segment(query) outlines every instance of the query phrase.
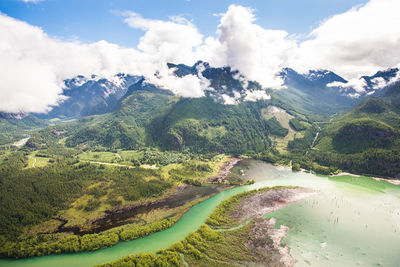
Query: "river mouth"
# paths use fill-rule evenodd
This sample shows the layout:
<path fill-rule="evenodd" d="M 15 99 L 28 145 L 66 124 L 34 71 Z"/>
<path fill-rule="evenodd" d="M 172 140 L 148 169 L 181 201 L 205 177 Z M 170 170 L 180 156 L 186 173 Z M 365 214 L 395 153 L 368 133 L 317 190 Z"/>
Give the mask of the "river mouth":
<path fill-rule="evenodd" d="M 144 252 L 155 252 L 159 249 L 168 247 L 173 243 L 180 241 L 190 232 L 196 231 L 221 201 L 240 192 L 258 188 L 282 185 L 299 186 L 316 190 L 321 193 L 308 199 L 293 203 L 280 210 L 267 214 L 266 218 L 276 218 L 277 222 L 276 227 L 283 225 L 290 227 L 283 241 L 290 249 L 290 253 L 295 260 L 295 266 L 397 266 L 400 261 L 399 251 L 400 245 L 400 186 L 393 185 L 383 181 L 376 181 L 370 178 L 344 177 L 321 177 L 302 172 L 294 173 L 288 168 L 280 167 L 253 160 L 244 160 L 235 167 L 243 179 L 255 179 L 255 184 L 236 188 L 221 192 L 213 197 L 194 206 L 172 227 L 144 238 L 122 243 L 112 247 L 93 252 L 55 255 L 16 260 L 0 260 L 0 266 L 89 266 L 112 261 L 127 255 Z"/>

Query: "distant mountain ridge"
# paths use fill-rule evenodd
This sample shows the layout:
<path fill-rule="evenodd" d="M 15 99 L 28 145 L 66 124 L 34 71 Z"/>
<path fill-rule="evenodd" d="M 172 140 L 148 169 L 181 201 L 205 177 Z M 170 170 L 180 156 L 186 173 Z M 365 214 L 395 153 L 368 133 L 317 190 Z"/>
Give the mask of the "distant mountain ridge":
<path fill-rule="evenodd" d="M 68 98 L 59 105 L 54 107 L 48 114 L 36 114 L 37 117 L 47 119 L 57 117 L 78 118 L 84 116 L 108 113 L 114 111 L 118 106 L 128 90 L 129 86 L 137 82 L 141 77 L 124 74 L 118 74 L 109 79 L 103 78 L 93 75 L 89 78 L 83 76 L 79 76 L 64 81 L 65 87 L 62 94 Z"/>
<path fill-rule="evenodd" d="M 187 75 L 195 75 L 202 79 L 207 79 L 210 87 L 204 89 L 205 95 L 212 98 L 218 103 L 235 104 L 245 101 L 254 101 L 259 97 L 267 99 L 271 95 L 293 106 L 305 115 L 321 118 L 346 111 L 362 100 L 366 95 L 372 95 L 375 91 L 381 93 L 385 91 L 381 89 L 376 90 L 376 84 L 379 79 L 388 82 L 398 74 L 398 68 L 379 72 L 372 76 L 364 76 L 360 78 L 365 80 L 368 87 L 365 94 L 358 98 L 350 97 L 357 92 L 350 88 L 334 87 L 329 85 L 336 82 L 346 84 L 346 80 L 333 72 L 326 70 L 311 70 L 307 73 L 301 74 L 290 68 L 286 68 L 279 74 L 284 82 L 284 88 L 280 90 L 271 90 L 263 87 L 256 81 L 249 81 L 238 71 L 228 67 L 215 68 L 206 62 L 199 61 L 192 66 L 181 64 L 168 63 L 168 67 L 174 69 L 174 74 L 178 77 L 183 77 Z M 78 118 L 90 115 L 96 115 L 108 113 L 117 110 L 122 101 L 135 91 L 140 90 L 155 92 L 171 92 L 148 83 L 143 76 L 135 76 L 127 74 L 118 74 L 108 79 L 93 75 L 89 77 L 79 76 L 64 81 L 65 88 L 62 94 L 68 98 L 59 105 L 54 107 L 48 114 L 33 114 L 41 119 L 62 118 Z"/>
<path fill-rule="evenodd" d="M 363 77 L 359 78 L 364 80 L 366 84 L 366 86 L 364 87 L 366 91 L 366 95 L 371 95 L 378 96 L 384 94 L 387 88 L 391 85 L 396 82 L 396 78 L 400 78 L 399 74 L 399 69 L 397 68 L 392 68 L 382 71 L 378 71 L 377 73 L 372 76 L 361 76 Z"/>

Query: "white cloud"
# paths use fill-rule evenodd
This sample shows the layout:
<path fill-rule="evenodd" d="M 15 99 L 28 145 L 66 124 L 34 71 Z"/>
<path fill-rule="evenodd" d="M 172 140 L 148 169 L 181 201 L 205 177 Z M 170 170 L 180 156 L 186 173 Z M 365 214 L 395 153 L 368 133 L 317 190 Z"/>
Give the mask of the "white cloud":
<path fill-rule="evenodd" d="M 131 12 L 124 12 L 126 17 L 124 20 L 129 26 L 144 30 L 145 34 L 140 39 L 138 49 L 148 56 L 151 56 L 153 60 L 156 60 L 163 63 L 168 62 L 191 64 L 197 60 L 196 55 L 192 52 L 196 47 L 202 44 L 202 36 L 194 25 L 183 17 L 176 16 L 174 17 L 170 17 L 170 21 L 152 20 L 146 19 L 135 13 Z"/>
<path fill-rule="evenodd" d="M 283 66 L 287 64 L 288 57 L 293 53 L 297 43 L 286 38 L 288 34 L 284 31 L 266 30 L 254 23 L 255 17 L 252 10 L 241 6 L 231 5 L 225 14 L 219 14 L 221 18 L 217 33 L 218 38 L 208 37 L 203 41 L 203 37 L 192 23 L 181 17 L 172 17 L 170 21 L 150 20 L 132 12 L 125 12 L 121 14 L 127 17 L 123 20 L 131 27 L 144 30 L 145 34 L 140 40 L 138 47 L 143 53 L 154 56 L 162 62 L 184 63 L 190 65 L 201 59 L 208 62 L 213 66 L 228 66 L 240 71 L 248 80 L 256 80 L 264 87 L 279 89 L 283 83 L 282 79 L 277 75 Z"/>
<path fill-rule="evenodd" d="M 337 81 L 327 84 L 328 87 L 338 87 L 343 89 L 346 95 L 353 98 L 357 98 L 365 92 L 365 88 L 367 85 L 366 81 L 363 79 L 351 79 L 345 83 Z"/>
<path fill-rule="evenodd" d="M 375 90 L 380 90 L 393 84 L 400 81 L 400 71 L 398 71 L 396 75 L 388 80 L 381 77 L 377 77 L 370 80 L 370 84 L 368 84 L 366 80 L 363 78 L 356 79 L 358 78 L 351 79 L 345 83 L 341 82 L 334 82 L 326 85 L 329 87 L 338 87 L 343 89 L 349 97 L 356 98 L 364 94 L 370 95 L 374 93 Z M 367 88 L 368 90 L 370 92 L 367 92 Z M 354 90 L 352 93 L 352 89 Z"/>
<path fill-rule="evenodd" d="M 271 96 L 266 93 L 265 91 L 260 90 L 257 90 L 253 91 L 247 91 L 244 99 L 245 101 L 254 102 L 258 100 L 266 100 L 271 99 Z"/>
<path fill-rule="evenodd" d="M 378 77 L 373 79 L 370 81 L 374 84 L 374 88 L 377 89 L 382 89 L 387 86 L 387 82 L 382 77 Z"/>
<path fill-rule="evenodd" d="M 223 94 L 221 95 L 223 103 L 226 105 L 234 105 L 238 103 L 236 99 L 235 98 L 230 96 L 226 94 Z"/>
<path fill-rule="evenodd" d="M 283 83 L 282 79 L 277 75 L 280 71 L 282 67 L 286 66 L 289 58 L 293 53 L 297 46 L 295 42 L 288 39 L 288 35 L 286 31 L 272 30 L 267 30 L 254 23 L 255 19 L 253 10 L 241 6 L 231 5 L 226 13 L 222 15 L 220 23 L 218 27 L 218 38 L 214 38 L 210 37 L 205 40 L 205 44 L 199 48 L 198 56 L 216 66 L 223 66 L 227 65 L 240 71 L 247 79 L 258 81 L 262 86 L 272 88 L 279 89 Z"/>
<path fill-rule="evenodd" d="M 333 16 L 325 21 L 318 27 L 311 32 L 310 39 L 301 43 L 297 52 L 297 58 L 290 63 L 299 70 L 306 71 L 309 69 L 327 69 L 332 70 L 348 79 L 357 79 L 362 75 L 372 75 L 377 71 L 398 65 L 400 61 L 400 18 L 399 14 L 400 6 L 400 1 L 396 0 L 371 0 L 366 5 L 355 7 L 345 13 Z"/>
<path fill-rule="evenodd" d="M 380 77 L 375 78 L 371 80 L 372 86 L 374 90 L 379 90 L 391 85 L 392 85 L 397 82 L 400 81 L 400 71 L 398 71 L 396 75 L 397 76 L 395 76 L 391 78 L 387 81 L 384 79 Z"/>
<path fill-rule="evenodd" d="M 173 75 L 174 70 L 167 67 L 167 63 L 179 63 L 191 65 L 198 60 L 194 52 L 195 48 L 202 44 L 203 38 L 194 25 L 183 17 L 178 16 L 170 17 L 170 21 L 153 20 L 144 18 L 138 14 L 131 12 L 125 12 L 121 15 L 127 17 L 123 20 L 131 27 L 144 30 L 145 34 L 141 38 L 138 47 L 141 53 L 142 60 L 142 64 L 146 65 L 146 72 L 141 74 L 146 76 L 148 82 L 156 85 L 162 88 L 169 89 L 176 94 L 186 97 L 199 97 L 204 96 L 204 90 L 209 86 L 209 82 L 201 76 L 190 75 L 180 78 Z M 157 71 L 157 75 L 153 74 Z"/>
<path fill-rule="evenodd" d="M 27 3 L 36 3 L 34 4 L 41 2 L 45 0 L 17 0 L 19 1 Z"/>

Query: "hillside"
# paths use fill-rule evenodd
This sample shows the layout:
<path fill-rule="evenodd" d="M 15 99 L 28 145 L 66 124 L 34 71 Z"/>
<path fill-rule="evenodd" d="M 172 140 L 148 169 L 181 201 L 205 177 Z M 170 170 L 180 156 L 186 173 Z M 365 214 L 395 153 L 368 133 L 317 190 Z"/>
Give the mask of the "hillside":
<path fill-rule="evenodd" d="M 46 126 L 48 124 L 34 116 L 30 115 L 22 114 L 8 114 L 0 112 L 0 145 L 8 145 L 17 141 L 20 139 L 25 138 L 33 131 Z"/>
<path fill-rule="evenodd" d="M 327 124 L 319 137 L 315 147 L 312 151 L 311 156 L 315 161 L 323 165 L 334 166 L 346 170 L 361 173 L 395 177 L 400 177 L 400 122 L 399 97 L 400 96 L 399 83 L 387 88 L 387 92 L 380 97 L 370 97 L 366 99 L 346 114 L 334 119 Z"/>
<path fill-rule="evenodd" d="M 227 105 L 216 103 L 210 98 L 187 99 L 165 94 L 142 91 L 137 91 L 124 100 L 119 110 L 114 113 L 97 116 L 84 117 L 78 121 L 67 124 L 53 126 L 40 132 L 31 139 L 37 138 L 39 143 L 54 143 L 59 141 L 49 141 L 53 138 L 59 140 L 63 139 L 67 147 L 87 148 L 100 150 L 113 149 L 136 149 L 147 146 L 154 146 L 169 150 L 183 150 L 187 149 L 197 152 L 211 152 L 244 153 L 250 151 L 262 151 L 270 147 L 270 141 L 268 136 L 271 130 L 267 120 L 261 116 L 261 110 L 267 106 L 267 102 L 254 102 L 235 105 Z M 59 136 L 51 133 L 55 131 L 62 132 Z"/>
<path fill-rule="evenodd" d="M 314 71 L 310 71 L 306 74 L 301 74 L 292 69 L 286 68 L 281 74 L 281 76 L 284 80 L 284 84 L 288 88 L 274 91 L 274 94 L 281 99 L 292 105 L 297 110 L 314 119 L 319 120 L 323 120 L 337 113 L 342 113 L 352 108 L 359 100 L 348 96 L 349 92 L 345 92 L 337 87 L 331 87 L 327 85 L 334 82 L 346 82 L 344 79 L 332 72 L 326 70 Z"/>

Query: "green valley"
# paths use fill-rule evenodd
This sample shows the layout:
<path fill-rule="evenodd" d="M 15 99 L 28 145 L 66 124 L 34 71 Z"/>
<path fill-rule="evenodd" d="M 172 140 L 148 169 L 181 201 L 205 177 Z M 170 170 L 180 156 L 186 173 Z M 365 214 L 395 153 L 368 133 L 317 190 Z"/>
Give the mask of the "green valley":
<path fill-rule="evenodd" d="M 385 196 L 379 199 L 379 206 L 388 198 L 396 198 L 400 175 L 400 82 L 392 83 L 376 92 L 365 86 L 365 94 L 355 97 L 355 89 L 344 89 L 337 84 L 348 82 L 331 71 L 319 70 L 301 74 L 291 69 L 284 69 L 279 75 L 285 85 L 279 90 L 264 88 L 257 81 L 248 81 L 239 71 L 227 66 L 215 68 L 200 60 L 192 66 L 168 63 L 168 70 L 175 79 L 201 79 L 207 86 L 197 98 L 183 96 L 156 84 L 141 76 L 115 75 L 112 80 L 80 76 L 65 81 L 64 95 L 67 99 L 46 114 L 0 114 L 0 258 L 0 266 L 10 264 L 17 266 L 29 265 L 34 258 L 50 267 L 59 261 L 67 267 L 76 257 L 82 260 L 80 266 L 99 264 L 103 266 L 240 266 L 244 265 L 291 266 L 300 258 L 297 237 L 306 242 L 296 228 L 292 231 L 268 214 L 274 214 L 289 225 L 300 224 L 286 213 L 288 209 L 305 221 L 303 227 L 310 227 L 300 211 L 309 212 L 324 197 L 317 195 L 320 189 L 335 203 L 344 195 L 362 210 L 369 210 L 361 205 L 362 201 L 345 195 L 355 186 L 366 187 L 368 192 L 383 192 Z M 370 83 L 387 72 L 394 78 L 395 68 L 363 79 Z M 394 243 L 395 233 L 384 237 Z M 326 207 L 333 214 L 338 204 Z M 358 214 L 347 207 L 344 212 Z M 392 184 L 380 184 L 385 179 Z M 321 225 L 313 221 L 316 230 Z M 321 239 L 334 237 L 330 233 Z M 336 186 L 347 190 L 338 192 Z M 336 253 L 335 247 L 328 253 Z M 323 175 L 336 175 L 328 178 Z"/>

